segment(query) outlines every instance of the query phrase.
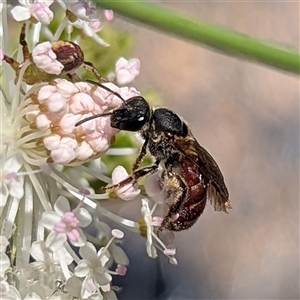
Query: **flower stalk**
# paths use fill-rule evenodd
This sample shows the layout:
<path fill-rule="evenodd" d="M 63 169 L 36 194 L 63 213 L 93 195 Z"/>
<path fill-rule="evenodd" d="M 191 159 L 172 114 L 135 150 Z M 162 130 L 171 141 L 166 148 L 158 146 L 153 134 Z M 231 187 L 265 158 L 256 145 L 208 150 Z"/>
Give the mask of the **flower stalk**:
<path fill-rule="evenodd" d="M 297 74 L 300 74 L 300 58 L 299 51 L 290 47 L 284 47 L 275 43 L 271 43 L 237 32 L 218 26 L 206 23 L 188 16 L 177 13 L 160 5 L 143 1 L 135 1 L 119 0 L 117 1 L 93 1 L 101 8 L 112 9 L 117 13 L 132 20 L 137 21 L 142 24 L 150 26 L 161 31 L 175 35 L 185 39 L 193 41 L 219 52 L 232 56 L 253 61 L 282 70 Z"/>

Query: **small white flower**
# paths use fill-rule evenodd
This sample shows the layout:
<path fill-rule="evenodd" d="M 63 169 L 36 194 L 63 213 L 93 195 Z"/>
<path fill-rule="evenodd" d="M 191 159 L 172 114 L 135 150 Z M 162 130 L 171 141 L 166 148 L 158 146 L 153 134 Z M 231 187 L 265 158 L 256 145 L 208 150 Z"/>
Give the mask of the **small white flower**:
<path fill-rule="evenodd" d="M 45 241 L 39 241 L 33 242 L 30 251 L 31 256 L 36 260 L 30 264 L 31 268 L 35 269 L 38 273 L 37 279 L 38 283 L 50 287 L 54 285 L 58 278 L 60 278 L 62 272 L 60 266 L 62 263 L 66 266 L 72 263 L 73 259 L 66 249 L 64 248 L 65 236 L 61 234 L 50 233 Z"/>
<path fill-rule="evenodd" d="M 17 21 L 24 21 L 29 19 L 33 17 L 39 22 L 43 24 L 47 25 L 52 21 L 53 17 L 53 13 L 49 8 L 49 6 L 54 2 L 50 0 L 45 1 L 37 0 L 32 1 L 26 0 L 19 0 L 20 5 L 22 6 L 15 6 L 11 11 L 13 18 Z"/>
<path fill-rule="evenodd" d="M 88 211 L 84 208 L 78 206 L 78 207 L 71 211 L 70 205 L 68 201 L 65 197 L 61 196 L 57 200 L 54 205 L 54 211 L 50 211 L 44 212 L 41 220 L 41 224 L 46 228 L 58 234 L 64 234 L 69 240 L 72 244 L 79 247 L 84 245 L 87 239 L 80 227 L 86 227 L 92 222 L 92 218 Z"/>
<path fill-rule="evenodd" d="M 97 20 L 88 21 L 84 21 L 80 19 L 77 19 L 77 21 L 71 24 L 75 27 L 83 30 L 84 34 L 89 37 L 96 41 L 98 44 L 104 47 L 108 47 L 110 45 L 104 41 L 97 33 L 98 32 L 102 29 L 101 27 L 101 23 Z"/>
<path fill-rule="evenodd" d="M 156 227 L 160 226 L 162 220 L 158 219 L 154 220 L 152 216 L 153 210 L 151 211 L 149 207 L 149 200 L 143 197 L 142 202 L 141 213 L 147 227 L 146 230 L 147 239 L 146 246 L 146 250 L 148 255 L 153 258 L 157 257 L 157 252 L 155 247 L 153 243 L 153 235 L 155 235 L 154 227 Z"/>
<path fill-rule="evenodd" d="M 1 174 L 2 177 L 0 181 L 0 209 L 6 204 L 7 198 L 9 195 L 18 199 L 21 199 L 24 194 L 23 184 L 24 186 L 24 180 L 23 176 L 18 174 L 18 172 L 22 166 L 23 163 L 22 156 L 18 153 L 11 156 L 4 161 L 3 155 L 1 158 L 0 167 Z"/>
<path fill-rule="evenodd" d="M 78 265 L 75 269 L 74 274 L 79 277 L 86 277 L 91 271 L 97 282 L 101 285 L 105 285 L 111 282 L 112 278 L 110 274 L 107 271 L 109 270 L 105 266 L 108 261 L 110 257 L 110 253 L 107 249 L 103 247 L 97 252 L 95 246 L 88 241 L 84 246 L 80 248 L 79 252 L 83 259 L 77 263 Z"/>
<path fill-rule="evenodd" d="M 131 200 L 133 199 L 140 194 L 140 189 L 137 189 L 133 184 L 129 184 L 115 190 L 116 195 L 123 200 Z M 129 175 L 126 170 L 123 166 L 118 166 L 113 170 L 112 175 L 112 183 L 113 185 L 118 183 L 127 178 Z"/>
<path fill-rule="evenodd" d="M 128 60 L 122 57 L 117 61 L 116 66 L 116 71 L 115 69 L 116 74 L 116 78 L 119 85 L 125 85 L 131 83 L 140 73 L 140 60 L 136 58 L 135 58 Z"/>

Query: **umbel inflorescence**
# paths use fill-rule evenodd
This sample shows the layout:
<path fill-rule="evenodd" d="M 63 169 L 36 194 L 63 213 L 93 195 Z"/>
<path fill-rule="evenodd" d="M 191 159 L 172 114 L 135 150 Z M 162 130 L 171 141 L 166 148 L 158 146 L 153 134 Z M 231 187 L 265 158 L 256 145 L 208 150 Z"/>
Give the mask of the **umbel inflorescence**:
<path fill-rule="evenodd" d="M 95 180 L 116 184 L 129 175 L 121 165 L 115 168 L 110 179 L 106 175 L 106 166 L 100 159 L 110 148 L 118 131 L 110 126 L 110 117 L 102 117 L 76 127 L 77 122 L 90 116 L 108 111 L 122 105 L 121 99 L 107 90 L 82 80 L 80 68 L 87 68 L 94 79 L 126 99 L 138 95 L 138 91 L 129 85 L 140 72 L 140 60 L 119 58 L 111 74 L 100 74 L 91 63 L 85 61 L 80 45 L 81 36 L 95 40 L 101 48 L 110 46 L 98 35 L 105 23 L 113 20 L 113 11 L 100 12 L 85 1 L 56 1 L 56 12 L 52 11 L 53 1 L 20 1 L 18 5 L 9 5 L 4 1 L 0 5 L 2 19 L 1 30 L 1 58 L 2 62 L 1 85 L 1 169 L 0 192 L 0 287 L 1 297 L 7 299 L 114 299 L 120 288 L 113 285 L 113 276 L 125 276 L 129 260 L 118 242 L 125 234 L 118 229 L 111 229 L 102 219 L 103 215 L 116 224 L 146 237 L 146 253 L 153 258 L 157 256 L 157 249 L 167 256 L 171 263 L 176 263 L 174 247 L 166 246 L 156 234 L 156 229 L 160 226 L 162 218 L 155 215 L 166 197 L 159 174 L 150 175 L 145 184 L 147 195 L 143 195 L 138 186 L 130 184 L 115 191 L 114 195 L 117 199 L 138 201 L 141 207 L 141 214 L 133 221 L 114 214 L 101 205 L 102 201 L 109 201 L 108 193 L 95 193 L 89 182 Z M 9 44 L 14 36 L 21 42 L 18 53 L 9 52 Z M 121 148 L 114 154 L 125 155 L 129 152 L 133 153 L 135 149 Z M 11 32 L 12 28 L 22 28 L 20 39 Z M 62 18 L 54 22 L 58 25 L 53 32 L 53 18 Z M 71 39 L 73 28 L 79 33 L 75 38 Z M 62 34 L 69 36 L 68 41 L 60 40 Z M 12 18 L 13 26 L 8 26 L 8 18 Z M 173 238 L 167 235 L 169 242 Z"/>

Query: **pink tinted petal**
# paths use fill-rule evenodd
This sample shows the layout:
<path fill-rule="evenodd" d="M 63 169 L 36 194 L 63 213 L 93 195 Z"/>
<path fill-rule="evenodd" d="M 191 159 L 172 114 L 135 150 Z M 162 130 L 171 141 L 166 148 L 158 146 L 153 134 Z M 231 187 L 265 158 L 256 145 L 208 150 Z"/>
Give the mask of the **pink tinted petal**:
<path fill-rule="evenodd" d="M 126 170 L 123 166 L 118 166 L 113 170 L 112 175 L 112 184 L 116 184 L 123 180 L 124 179 L 126 179 L 129 175 Z"/>
<path fill-rule="evenodd" d="M 102 136 L 100 134 L 97 136 L 93 135 L 92 137 L 88 136 L 87 135 L 86 140 L 89 144 L 93 150 L 99 153 L 107 151 L 110 145 L 110 144 L 107 139 Z"/>
<path fill-rule="evenodd" d="M 139 59 L 135 58 L 128 60 L 128 68 L 133 75 L 135 77 L 139 75 L 140 71 L 141 64 Z"/>
<path fill-rule="evenodd" d="M 78 148 L 77 159 L 84 161 L 85 160 L 92 156 L 94 152 L 90 145 L 85 141 L 83 141 L 79 146 Z"/>
<path fill-rule="evenodd" d="M 135 189 L 132 184 L 129 184 L 115 191 L 118 196 L 119 197 L 124 200 L 131 200 L 135 198 L 140 192 L 140 190 L 135 190 Z M 128 174 L 125 168 L 121 166 L 118 166 L 113 170 L 112 175 L 112 184 L 116 184 L 125 179 L 128 177 Z"/>
<path fill-rule="evenodd" d="M 52 135 L 47 136 L 43 139 L 43 143 L 45 148 L 51 151 L 53 149 L 59 145 L 61 140 L 61 136 L 56 134 L 52 134 Z"/>
<path fill-rule="evenodd" d="M 59 125 L 60 123 L 60 126 L 63 131 L 63 132 L 68 134 L 72 133 L 75 128 L 75 124 L 81 119 L 81 115 L 76 115 L 69 113 L 70 114 L 65 114 L 61 119 Z"/>
<path fill-rule="evenodd" d="M 2 48 L 0 46 L 0 60 L 2 61 L 4 58 L 4 56 Z"/>
<path fill-rule="evenodd" d="M 138 76 L 140 72 L 140 62 L 139 60 L 135 58 L 128 60 L 127 60 L 122 57 L 117 61 L 116 66 L 116 74 L 117 82 L 122 85 L 128 84 L 134 80 L 136 76 Z"/>
<path fill-rule="evenodd" d="M 87 122 L 85 122 L 79 126 L 75 128 L 76 132 L 83 135 L 90 135 L 94 133 L 96 129 L 96 119 L 94 119 Z M 83 120 L 93 115 L 90 112 L 89 114 L 85 114 L 81 115 L 80 121 L 81 120 Z"/>
<path fill-rule="evenodd" d="M 46 42 L 39 44 L 33 49 L 32 54 L 32 59 L 36 66 L 46 72 L 46 73 L 58 75 L 60 74 L 64 67 L 56 58 L 56 56 L 51 47 L 51 43 L 49 42 Z"/>
<path fill-rule="evenodd" d="M 121 69 L 121 70 L 117 72 L 117 78 L 116 76 L 118 84 L 123 85 L 125 85 L 131 83 L 133 81 L 134 77 L 129 71 L 125 69 Z"/>
<path fill-rule="evenodd" d="M 140 194 L 140 189 L 137 189 L 137 190 L 133 187 L 132 186 L 127 188 L 127 186 L 124 186 L 124 188 L 117 190 L 116 191 L 117 196 L 123 200 L 127 201 L 132 200 Z"/>
<path fill-rule="evenodd" d="M 53 17 L 53 13 L 48 7 L 45 3 L 37 2 L 36 2 L 32 4 L 30 8 L 31 14 L 35 19 L 43 24 L 47 25 L 52 21 Z"/>
<path fill-rule="evenodd" d="M 93 29 L 94 32 L 98 32 L 101 28 L 101 22 L 98 20 L 94 20 L 96 21 L 92 21 L 88 23 L 90 28 Z"/>
<path fill-rule="evenodd" d="M 61 164 L 63 165 L 67 164 L 76 158 L 76 154 L 75 151 L 70 145 L 61 143 L 51 151 L 51 157 L 55 163 Z"/>
<path fill-rule="evenodd" d="M 94 92 L 92 95 L 92 97 L 95 101 L 100 107 L 103 105 L 109 105 L 109 104 L 114 96 L 112 93 L 102 88 L 98 87 Z M 118 93 L 119 91 L 119 87 L 114 84 L 109 82 L 110 83 L 103 83 L 103 85 L 107 87 L 111 90 Z"/>
<path fill-rule="evenodd" d="M 57 91 L 57 90 L 56 86 L 51 85 L 47 85 L 42 87 L 41 88 L 38 92 L 38 100 L 40 103 L 44 103 L 51 95 Z"/>
<path fill-rule="evenodd" d="M 114 14 L 113 10 L 104 10 L 104 14 L 105 18 L 109 21 L 112 21 L 114 17 Z"/>
<path fill-rule="evenodd" d="M 59 196 L 57 200 L 54 205 L 54 208 L 57 213 L 61 216 L 65 215 L 63 214 L 70 211 L 71 210 L 69 202 L 64 196 Z"/>
<path fill-rule="evenodd" d="M 115 66 L 116 72 L 117 72 L 122 69 L 127 67 L 128 63 L 128 60 L 123 57 L 121 57 L 121 59 L 120 57 L 116 63 L 116 68 Z"/>
<path fill-rule="evenodd" d="M 57 83 L 56 87 L 58 92 L 62 94 L 65 99 L 69 98 L 73 95 L 79 92 L 79 90 L 77 86 L 71 82 L 65 79 L 60 79 L 56 81 L 58 82 Z"/>
<path fill-rule="evenodd" d="M 75 114 L 81 113 L 83 114 L 84 113 L 91 112 L 94 108 L 94 102 L 92 98 L 88 94 L 84 93 L 77 93 L 71 98 L 70 105 L 70 111 Z"/>
<path fill-rule="evenodd" d="M 49 112 L 51 112 L 55 114 L 61 113 L 65 111 L 66 111 L 67 105 L 65 98 L 59 93 L 55 92 L 57 93 L 54 93 L 47 99 L 46 104 L 48 108 Z"/>
<path fill-rule="evenodd" d="M 88 93 L 89 93 L 94 86 L 86 82 L 78 82 L 74 83 L 75 87 L 77 87 L 79 91 L 77 92 Z"/>
<path fill-rule="evenodd" d="M 117 267 L 116 271 L 118 274 L 118 275 L 122 276 L 126 275 L 127 269 L 128 268 L 124 265 L 122 265 L 118 264 Z"/>
<path fill-rule="evenodd" d="M 35 123 L 38 129 L 43 130 L 47 130 L 49 127 L 50 129 L 51 121 L 48 117 L 48 116 L 44 114 L 41 114 L 37 116 L 35 120 Z"/>

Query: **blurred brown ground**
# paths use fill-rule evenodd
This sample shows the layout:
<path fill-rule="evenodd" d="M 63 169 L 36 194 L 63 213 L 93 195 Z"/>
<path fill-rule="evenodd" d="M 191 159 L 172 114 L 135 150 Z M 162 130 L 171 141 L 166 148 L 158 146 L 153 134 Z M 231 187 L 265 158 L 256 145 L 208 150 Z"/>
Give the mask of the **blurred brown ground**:
<path fill-rule="evenodd" d="M 197 299 L 299 299 L 299 80 L 297 76 L 257 64 L 219 54 L 209 49 L 119 19 L 117 23 L 134 35 L 136 42 L 132 56 L 141 59 L 141 74 L 134 84 L 139 90 L 151 88 L 157 90 L 163 98 L 163 104 L 185 117 L 198 140 L 215 158 L 222 170 L 228 187 L 233 208 L 228 215 L 217 213 L 209 206 L 193 228 L 177 235 L 175 242 L 178 250 L 179 266 L 171 269 L 164 261 L 162 266 L 171 286 L 169 294 L 191 287 L 192 295 L 187 297 Z M 243 2 L 161 1 L 164 5 L 208 22 L 221 25 L 269 41 L 274 41 L 299 48 L 299 2 Z M 175 299 L 183 299 L 182 295 Z"/>

